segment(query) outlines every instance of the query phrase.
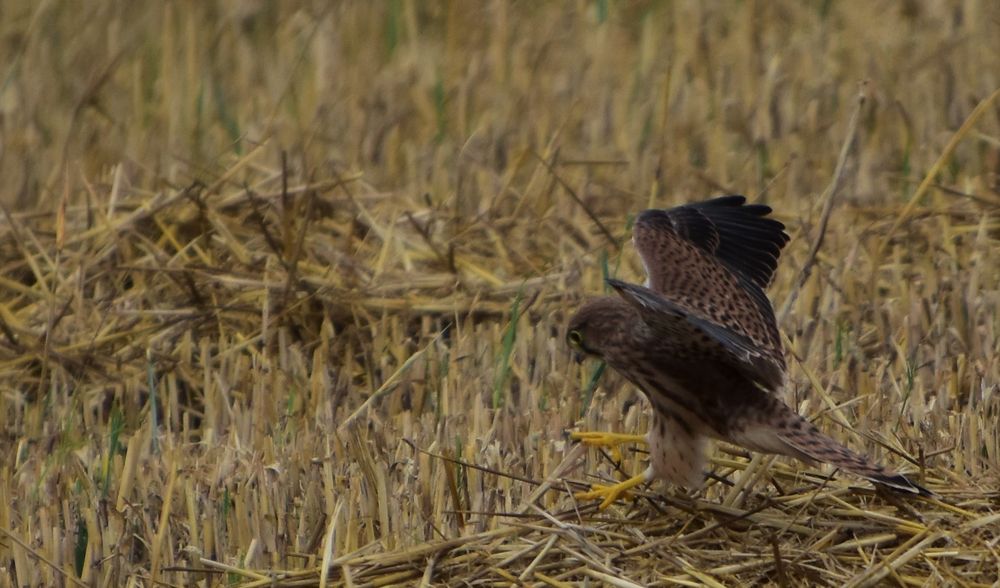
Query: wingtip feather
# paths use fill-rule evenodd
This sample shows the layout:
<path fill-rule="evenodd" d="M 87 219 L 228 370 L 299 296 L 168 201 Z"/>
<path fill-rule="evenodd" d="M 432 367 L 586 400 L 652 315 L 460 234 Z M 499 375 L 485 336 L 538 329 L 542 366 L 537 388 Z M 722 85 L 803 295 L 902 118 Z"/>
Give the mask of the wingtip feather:
<path fill-rule="evenodd" d="M 870 481 L 881 486 L 900 492 L 925 497 L 937 497 L 935 493 L 920 485 L 901 474 L 892 474 L 894 475 L 876 476 L 867 477 Z"/>

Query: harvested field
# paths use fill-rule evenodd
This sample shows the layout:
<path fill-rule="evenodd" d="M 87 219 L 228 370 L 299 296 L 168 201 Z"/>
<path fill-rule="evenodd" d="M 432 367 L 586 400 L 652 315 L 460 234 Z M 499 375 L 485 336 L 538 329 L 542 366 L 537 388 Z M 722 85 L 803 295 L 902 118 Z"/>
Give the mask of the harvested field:
<path fill-rule="evenodd" d="M 0 586 L 870 586 L 995 586 L 1000 570 L 1000 7 L 989 0 L 662 2 L 117 2 L 61 3 L 0 1 L 0 178 Z M 564 341 L 566 319 L 586 297 L 604 292 L 603 277 L 643 280 L 628 229 L 637 211 L 737 192 L 772 206 L 791 236 L 770 291 L 789 354 L 788 402 L 842 442 L 907 473 L 938 494 L 933 498 L 899 497 L 827 468 L 718 445 L 704 489 L 687 491 L 655 482 L 605 511 L 571 497 L 573 492 L 641 470 L 643 452 L 601 453 L 570 441 L 572 430 L 645 432 L 649 409 L 639 393 L 610 370 L 575 362 Z"/>

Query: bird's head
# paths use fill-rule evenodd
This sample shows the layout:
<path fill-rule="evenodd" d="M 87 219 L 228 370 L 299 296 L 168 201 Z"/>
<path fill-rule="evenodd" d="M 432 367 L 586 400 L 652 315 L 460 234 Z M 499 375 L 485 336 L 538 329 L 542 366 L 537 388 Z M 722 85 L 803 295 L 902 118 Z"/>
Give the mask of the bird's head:
<path fill-rule="evenodd" d="M 568 323 L 566 338 L 568 344 L 575 353 L 575 359 L 579 364 L 586 356 L 595 356 L 607 360 L 607 353 L 618 341 L 629 326 L 634 313 L 630 306 L 620 298 L 616 297 L 605 297 L 589 300 L 577 310 Z"/>

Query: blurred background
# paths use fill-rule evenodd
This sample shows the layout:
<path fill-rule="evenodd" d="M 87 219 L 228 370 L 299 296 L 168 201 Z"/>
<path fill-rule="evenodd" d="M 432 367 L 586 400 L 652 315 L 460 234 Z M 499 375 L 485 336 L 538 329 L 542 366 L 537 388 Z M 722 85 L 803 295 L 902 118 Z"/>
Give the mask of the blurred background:
<path fill-rule="evenodd" d="M 0 1 L 0 442 L 0 586 L 140 581 L 209 585 L 273 580 L 317 583 L 326 564 L 333 585 L 579 582 L 866 585 L 892 574 L 901 585 L 996 581 L 995 491 L 1000 485 L 997 312 L 1000 296 L 1000 4 L 993 0 L 423 2 L 415 1 Z M 568 428 L 645 431 L 645 402 L 615 375 L 573 363 L 563 341 L 565 319 L 585 297 L 600 294 L 607 274 L 641 282 L 643 272 L 627 238 L 635 213 L 729 193 L 768 203 L 792 235 L 771 293 L 789 349 L 788 401 L 845 443 L 913 474 L 957 507 L 923 504 L 915 511 L 797 462 L 755 459 L 732 449 L 714 454 L 708 488 L 683 500 L 655 484 L 635 506 L 606 517 L 572 501 L 566 490 L 640 470 L 644 456 L 628 452 L 621 465 L 566 441 Z"/>
<path fill-rule="evenodd" d="M 792 192 L 805 201 L 828 179 L 861 80 L 871 81 L 859 149 L 865 154 L 851 196 L 871 200 L 888 194 L 903 197 L 918 170 L 925 170 L 974 106 L 998 86 L 997 4 L 988 0 L 913 2 L 645 2 L 483 3 L 386 1 L 382 2 L 92 2 L 85 5 L 7 1 L 3 5 L 2 155 L 3 201 L 20 209 L 70 191 L 71 199 L 81 198 L 81 182 L 102 182 L 112 166 L 123 165 L 132 184 L 147 189 L 217 178 L 232 160 L 266 140 L 272 153 L 283 149 L 297 169 L 334 167 L 361 171 L 377 189 L 427 193 L 435 204 L 456 204 L 468 213 L 512 201 L 529 188 L 523 176 L 525 152 L 560 153 L 560 160 L 603 160 L 606 165 L 577 166 L 574 175 L 597 176 L 585 186 L 622 207 L 634 208 L 653 199 L 689 198 L 721 188 L 756 194 L 777 177 L 769 192 L 774 199 Z M 972 140 L 960 146 L 956 165 L 975 173 L 989 142 Z"/>

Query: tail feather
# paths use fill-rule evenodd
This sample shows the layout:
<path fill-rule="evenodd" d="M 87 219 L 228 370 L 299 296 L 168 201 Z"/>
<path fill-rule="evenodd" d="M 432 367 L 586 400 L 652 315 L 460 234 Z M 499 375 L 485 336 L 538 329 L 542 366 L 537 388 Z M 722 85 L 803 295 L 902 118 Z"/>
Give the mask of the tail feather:
<path fill-rule="evenodd" d="M 759 423 L 743 428 L 733 440 L 752 450 L 786 455 L 809 462 L 824 462 L 876 484 L 902 492 L 923 496 L 933 496 L 932 492 L 906 477 L 875 463 L 865 456 L 855 452 L 823 433 L 819 429 L 779 401 L 783 409 L 777 420 L 773 406 L 768 424 Z"/>
<path fill-rule="evenodd" d="M 865 456 L 855 452 L 823 433 L 811 423 L 789 410 L 795 417 L 791 422 L 787 422 L 785 427 L 777 432 L 777 436 L 789 446 L 794 452 L 803 454 L 816 461 L 828 463 L 840 469 L 868 480 L 876 484 L 907 493 L 924 496 L 931 495 L 930 491 L 904 476 L 875 463 Z"/>

